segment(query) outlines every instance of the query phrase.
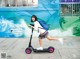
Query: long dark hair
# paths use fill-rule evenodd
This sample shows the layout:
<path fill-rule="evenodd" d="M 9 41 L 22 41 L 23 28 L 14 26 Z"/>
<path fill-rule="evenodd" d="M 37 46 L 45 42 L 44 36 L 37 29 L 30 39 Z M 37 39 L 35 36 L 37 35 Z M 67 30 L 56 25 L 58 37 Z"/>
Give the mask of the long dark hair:
<path fill-rule="evenodd" d="M 37 16 L 36 15 L 32 15 L 31 17 L 31 22 L 34 22 L 34 21 L 32 21 L 32 18 L 35 18 L 35 22 L 36 20 L 37 22 Z"/>

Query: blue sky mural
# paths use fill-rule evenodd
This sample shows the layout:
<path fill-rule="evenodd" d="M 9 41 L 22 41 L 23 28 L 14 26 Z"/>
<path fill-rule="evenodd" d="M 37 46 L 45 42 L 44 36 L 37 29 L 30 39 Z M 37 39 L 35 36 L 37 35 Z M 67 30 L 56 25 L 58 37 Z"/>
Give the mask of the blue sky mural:
<path fill-rule="evenodd" d="M 0 8 L 0 26 L 1 24 L 0 29 L 1 29 L 0 32 L 0 37 L 26 37 L 27 35 L 23 33 L 29 29 L 25 28 L 27 29 L 24 28 L 27 27 L 31 22 L 31 16 L 34 15 L 35 15 L 39 18 L 37 19 L 44 20 L 48 25 L 49 23 L 49 28 L 50 26 L 49 30 L 53 30 L 54 29 L 59 28 L 59 15 L 60 17 L 59 11 L 60 13 L 59 8 L 59 0 L 39 0 L 38 3 L 38 7 L 13 7 L 15 8 L 10 7 L 6 7 Z"/>

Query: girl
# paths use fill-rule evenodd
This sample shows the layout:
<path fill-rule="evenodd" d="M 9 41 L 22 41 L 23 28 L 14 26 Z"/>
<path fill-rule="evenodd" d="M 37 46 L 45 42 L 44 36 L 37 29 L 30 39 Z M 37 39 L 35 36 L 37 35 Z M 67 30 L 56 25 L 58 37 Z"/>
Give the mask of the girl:
<path fill-rule="evenodd" d="M 36 16 L 34 15 L 32 15 L 31 20 L 31 22 L 34 22 L 34 26 L 30 26 L 39 32 L 40 33 L 39 37 L 39 41 L 40 47 L 36 49 L 39 50 L 43 50 L 42 44 L 42 40 L 43 38 L 47 38 L 49 40 L 59 40 L 63 45 L 63 39 L 61 38 L 53 38 L 49 36 L 48 35 L 48 31 L 47 31 L 44 29 L 43 28 L 38 21 Z"/>

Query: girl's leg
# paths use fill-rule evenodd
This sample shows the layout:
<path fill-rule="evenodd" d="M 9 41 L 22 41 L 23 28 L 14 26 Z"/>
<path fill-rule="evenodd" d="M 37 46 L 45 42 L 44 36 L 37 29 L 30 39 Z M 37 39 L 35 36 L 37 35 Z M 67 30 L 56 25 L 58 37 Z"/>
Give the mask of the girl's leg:
<path fill-rule="evenodd" d="M 40 37 L 39 40 L 40 47 L 42 47 L 42 39 Z"/>
<path fill-rule="evenodd" d="M 63 38 L 55 38 L 49 37 L 47 34 L 46 38 L 49 40 L 56 40 L 60 41 L 61 44 L 63 44 Z"/>
<path fill-rule="evenodd" d="M 53 38 L 49 36 L 47 36 L 45 37 L 49 40 L 58 40 L 58 38 Z"/>
<path fill-rule="evenodd" d="M 36 49 L 39 50 L 43 50 L 42 44 L 42 40 L 43 39 L 39 38 L 39 43 L 40 47 Z"/>

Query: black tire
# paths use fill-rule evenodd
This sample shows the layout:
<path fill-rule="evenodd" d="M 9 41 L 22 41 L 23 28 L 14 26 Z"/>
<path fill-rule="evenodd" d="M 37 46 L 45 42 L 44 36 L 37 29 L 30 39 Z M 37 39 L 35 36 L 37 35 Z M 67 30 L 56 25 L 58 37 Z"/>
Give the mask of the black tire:
<path fill-rule="evenodd" d="M 24 51 L 28 54 L 31 54 L 32 50 L 33 49 L 28 48 Z"/>
<path fill-rule="evenodd" d="M 48 50 L 49 53 L 53 53 L 55 49 L 53 48 L 55 47 L 49 47 Z"/>

